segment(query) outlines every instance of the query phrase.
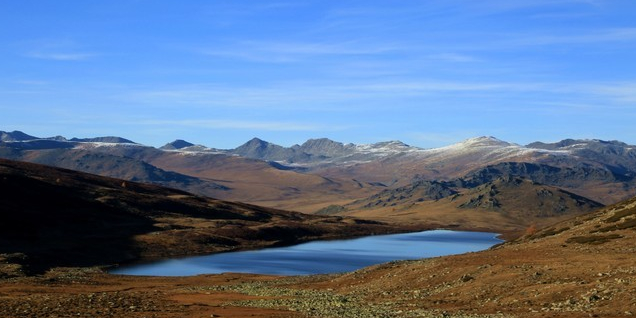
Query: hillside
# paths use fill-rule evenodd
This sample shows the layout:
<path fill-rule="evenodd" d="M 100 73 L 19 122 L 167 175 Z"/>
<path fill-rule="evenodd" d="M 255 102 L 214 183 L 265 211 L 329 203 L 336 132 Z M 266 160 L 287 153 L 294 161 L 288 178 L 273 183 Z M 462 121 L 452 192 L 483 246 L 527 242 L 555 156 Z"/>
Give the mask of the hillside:
<path fill-rule="evenodd" d="M 513 317 L 622 317 L 636 314 L 633 306 L 636 302 L 636 260 L 633 256 L 636 245 L 636 198 L 550 226 L 537 232 L 531 231 L 525 237 L 482 252 L 424 260 L 389 263 L 334 277 L 289 280 L 288 285 L 283 283 L 272 284 L 272 288 L 313 289 L 352 300 L 356 299 L 357 303 L 336 308 L 324 308 L 316 315 L 335 316 L 342 312 L 349 312 L 348 316 L 353 317 L 357 312 L 374 310 L 389 317 L 476 317 L 482 315 Z M 364 302 L 365 307 L 357 307 Z"/>
<path fill-rule="evenodd" d="M 28 272 L 37 273 L 55 267 L 104 265 L 182 255 L 188 255 L 289 244 L 309 240 L 365 235 L 370 233 L 393 232 L 406 230 L 373 222 L 337 217 L 322 217 L 200 197 L 183 191 L 82 173 L 74 171 L 0 159 L 0 254 L 15 254 L 11 258 Z"/>
<path fill-rule="evenodd" d="M 156 156 L 145 158 L 147 162 L 162 169 L 192 176 L 196 176 L 200 179 L 227 187 L 230 191 L 216 191 L 213 195 L 224 199 L 251 203 L 259 205 L 310 213 L 332 203 L 347 202 L 362 197 L 368 196 L 382 189 L 380 186 L 362 183 L 352 180 L 333 178 L 326 178 L 316 174 L 302 173 L 287 169 L 275 163 L 234 156 L 227 156 L 220 154 L 199 154 L 195 155 L 180 153 L 166 153 Z"/>
<path fill-rule="evenodd" d="M 0 147 L 0 157 L 12 160 L 29 162 L 84 172 L 131 181 L 150 183 L 180 189 L 199 194 L 218 197 L 230 190 L 227 186 L 217 183 L 159 168 L 146 162 L 123 155 L 118 155 L 112 151 L 98 151 L 94 149 L 83 149 L 74 147 L 53 147 L 46 149 L 29 150 L 21 149 L 9 149 Z M 53 142 L 56 144 L 67 145 L 67 143 Z"/>
<path fill-rule="evenodd" d="M 388 189 L 367 198 L 358 200 L 345 205 L 333 205 L 316 213 L 324 215 L 346 215 L 395 222 L 435 222 L 444 227 L 453 227 L 465 229 L 487 229 L 497 231 L 519 231 L 531 226 L 545 226 L 578 215 L 590 212 L 604 205 L 556 187 L 540 184 L 521 177 L 506 176 L 479 184 L 471 184 L 462 178 L 452 182 L 418 181 L 408 186 L 392 189 Z"/>

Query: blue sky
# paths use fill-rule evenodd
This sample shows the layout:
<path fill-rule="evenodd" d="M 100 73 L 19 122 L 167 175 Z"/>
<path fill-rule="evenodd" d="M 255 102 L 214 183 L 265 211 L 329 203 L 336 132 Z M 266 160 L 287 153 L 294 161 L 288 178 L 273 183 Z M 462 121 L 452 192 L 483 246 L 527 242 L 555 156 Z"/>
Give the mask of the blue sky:
<path fill-rule="evenodd" d="M 428 0 L 361 1 L 209 0 L 171 1 L 158 0 L 62 1 L 20 0 L 0 2 L 0 131 L 21 130 L 37 136 L 93 137 L 114 134 L 156 147 L 178 138 L 219 148 L 232 148 L 255 136 L 286 146 L 323 136 L 343 142 L 366 143 L 396 139 L 421 147 L 438 147 L 475 136 L 490 135 L 519 144 L 574 138 L 617 139 L 636 145 L 636 0 Z"/>

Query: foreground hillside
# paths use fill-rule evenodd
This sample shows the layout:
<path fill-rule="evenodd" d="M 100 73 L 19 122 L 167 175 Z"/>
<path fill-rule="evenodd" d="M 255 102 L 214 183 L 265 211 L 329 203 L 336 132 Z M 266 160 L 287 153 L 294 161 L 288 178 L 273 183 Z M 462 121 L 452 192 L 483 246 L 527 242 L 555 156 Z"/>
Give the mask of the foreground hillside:
<path fill-rule="evenodd" d="M 104 274 L 94 269 L 57 269 L 39 277 L 0 280 L 0 317 L 48 317 L 52 316 L 107 317 L 394 317 L 627 317 L 635 315 L 636 291 L 636 198 L 538 230 L 530 229 L 524 237 L 483 252 L 422 260 L 394 262 L 375 266 L 344 274 L 281 278 L 273 276 L 230 274 L 175 278 L 147 277 L 128 277 Z"/>
<path fill-rule="evenodd" d="M 281 290 L 299 289 L 330 294 L 341 300 L 341 306 L 336 308 L 324 306 L 314 313 L 318 316 L 347 317 L 366 316 L 393 317 L 482 317 L 486 315 L 490 317 L 620 317 L 636 315 L 636 257 L 636 198 L 536 231 L 531 231 L 524 237 L 483 252 L 424 260 L 389 263 L 342 275 L 301 279 L 291 279 L 286 283 L 271 284 L 265 288 L 249 288 L 245 285 L 232 288 L 247 294 L 273 294 Z M 256 301 L 247 303 L 255 305 L 285 304 L 310 313 L 308 307 L 321 302 L 309 297 L 298 301 Z"/>
<path fill-rule="evenodd" d="M 401 231 L 397 228 L 377 223 L 342 217 L 322 217 L 200 197 L 178 190 L 108 178 L 62 169 L 0 159 L 0 253 L 10 266 L 0 266 L 0 277 L 42 272 L 53 267 L 104 265 L 182 255 L 188 255 L 289 244 L 314 239 L 323 239 Z"/>

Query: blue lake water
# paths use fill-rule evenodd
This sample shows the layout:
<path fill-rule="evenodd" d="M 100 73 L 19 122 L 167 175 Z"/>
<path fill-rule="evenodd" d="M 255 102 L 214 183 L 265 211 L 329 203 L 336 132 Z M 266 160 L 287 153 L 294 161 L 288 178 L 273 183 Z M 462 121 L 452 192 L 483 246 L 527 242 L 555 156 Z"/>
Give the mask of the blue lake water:
<path fill-rule="evenodd" d="M 376 264 L 397 260 L 418 259 L 484 250 L 503 241 L 496 238 L 498 234 L 494 233 L 435 230 L 413 233 L 371 236 L 349 240 L 317 241 L 292 246 L 249 251 L 231 252 L 161 261 L 120 267 L 110 271 L 114 274 L 164 276 L 185 276 L 231 272 L 285 275 L 301 275 L 345 272 Z"/>

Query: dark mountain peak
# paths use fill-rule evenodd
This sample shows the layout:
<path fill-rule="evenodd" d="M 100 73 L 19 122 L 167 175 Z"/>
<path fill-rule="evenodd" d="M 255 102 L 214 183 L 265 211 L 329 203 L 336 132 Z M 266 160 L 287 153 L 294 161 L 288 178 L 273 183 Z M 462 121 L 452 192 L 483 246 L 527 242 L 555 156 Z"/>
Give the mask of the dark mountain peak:
<path fill-rule="evenodd" d="M 16 131 L 8 132 L 0 131 L 0 141 L 7 142 L 24 141 L 40 139 L 40 138 L 29 135 L 24 133 L 20 131 Z"/>
<path fill-rule="evenodd" d="M 305 153 L 313 155 L 328 156 L 330 157 L 335 156 L 344 155 L 347 151 L 353 147 L 353 145 L 345 145 L 342 143 L 331 140 L 327 138 L 320 138 L 318 139 L 309 139 L 299 147 L 297 149 Z"/>
<path fill-rule="evenodd" d="M 175 150 L 193 146 L 195 145 L 191 143 L 184 140 L 178 139 L 165 145 L 159 148 L 159 149 L 166 150 Z"/>
<path fill-rule="evenodd" d="M 93 142 L 112 143 L 128 143 L 132 144 L 136 143 L 132 141 L 124 138 L 113 136 L 103 136 L 105 137 L 85 138 L 73 138 L 69 141 L 78 142 Z"/>
<path fill-rule="evenodd" d="M 229 152 L 244 157 L 257 159 L 278 161 L 283 160 L 289 160 L 289 158 L 293 158 L 295 154 L 295 150 L 290 148 L 286 148 L 257 138 L 253 138 L 244 144 Z"/>
<path fill-rule="evenodd" d="M 569 139 L 569 138 L 554 143 L 534 142 L 527 145 L 526 147 L 531 148 L 551 150 L 557 150 L 575 145 L 581 144 L 585 144 L 590 141 L 588 140 L 583 140 Z"/>
<path fill-rule="evenodd" d="M 623 142 L 615 140 L 609 141 L 597 139 L 566 139 L 553 143 L 534 142 L 526 146 L 532 148 L 552 150 L 560 150 L 576 148 L 587 148 L 610 147 L 625 147 L 630 146 Z"/>
<path fill-rule="evenodd" d="M 236 149 L 243 147 L 248 147 L 252 148 L 255 147 L 259 147 L 263 148 L 273 144 L 256 137 L 254 137 L 247 142 L 241 146 L 240 146 Z"/>
<path fill-rule="evenodd" d="M 318 138 L 314 139 L 310 139 L 301 145 L 305 147 L 309 146 L 327 144 L 331 145 L 333 144 L 337 144 L 342 145 L 342 143 L 334 141 L 328 138 Z"/>

